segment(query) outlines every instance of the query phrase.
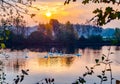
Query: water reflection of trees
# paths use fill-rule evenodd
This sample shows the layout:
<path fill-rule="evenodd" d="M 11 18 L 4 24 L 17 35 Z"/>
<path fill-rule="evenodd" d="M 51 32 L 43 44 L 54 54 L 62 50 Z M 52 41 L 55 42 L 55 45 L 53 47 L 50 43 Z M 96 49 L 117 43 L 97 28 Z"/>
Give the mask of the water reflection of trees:
<path fill-rule="evenodd" d="M 98 49 L 99 50 L 89 49 L 91 48 L 88 48 L 84 49 L 79 49 L 78 51 L 82 56 L 81 55 L 81 60 L 87 62 L 85 63 L 90 63 L 94 62 L 95 57 L 96 58 L 99 58 L 101 56 L 102 52 L 102 51 Z"/>
<path fill-rule="evenodd" d="M 64 66 L 68 67 L 72 65 L 75 59 L 75 57 L 53 57 L 51 58 L 39 58 L 38 61 L 40 66 Z"/>
<path fill-rule="evenodd" d="M 8 81 L 10 82 L 14 82 L 11 84 L 18 84 L 19 81 L 19 83 L 22 82 L 24 79 L 24 75 L 28 75 L 28 73 L 29 69 L 26 69 L 25 71 L 26 59 L 24 58 L 19 58 L 18 55 L 19 57 L 18 52 L 16 57 L 12 57 L 12 59 L 9 54 L 4 50 L 5 51 L 1 50 L 0 55 L 1 55 L 0 60 L 0 84 L 10 84 L 6 82 L 8 82 L 7 80 L 9 80 L 9 78 L 7 78 L 7 73 L 10 72 L 17 72 L 17 73 L 18 74 L 18 72 L 21 72 L 21 73 L 22 74 L 18 75 L 16 75 L 17 78 L 12 79 L 14 80 Z M 13 53 L 12 55 L 14 55 Z"/>
<path fill-rule="evenodd" d="M 7 69 L 7 70 L 11 71 L 10 70 L 15 72 L 19 72 L 20 70 L 25 68 L 26 64 L 25 59 L 19 59 L 21 58 L 17 59 L 13 59 L 9 60 L 8 61 L 5 65 L 5 66 Z"/>
<path fill-rule="evenodd" d="M 120 46 L 116 46 L 115 49 L 116 50 L 120 50 Z"/>

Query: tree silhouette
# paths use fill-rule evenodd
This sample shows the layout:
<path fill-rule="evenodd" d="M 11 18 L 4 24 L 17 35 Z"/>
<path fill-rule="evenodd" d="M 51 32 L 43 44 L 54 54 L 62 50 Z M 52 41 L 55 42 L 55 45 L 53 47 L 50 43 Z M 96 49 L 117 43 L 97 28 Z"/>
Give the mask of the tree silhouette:
<path fill-rule="evenodd" d="M 29 8 L 34 8 L 38 10 L 40 10 L 39 8 L 35 7 L 31 4 L 37 0 L 1 0 L 0 3 L 0 9 L 1 13 L 0 16 L 5 17 L 9 16 L 10 15 L 14 15 L 12 14 L 17 15 L 21 15 L 21 13 L 30 15 L 31 17 L 31 18 L 35 16 L 37 14 L 32 14 L 29 12 Z M 92 12 L 95 14 L 96 14 L 92 19 L 87 22 L 91 21 L 95 22 L 96 20 L 96 24 L 100 26 L 102 26 L 113 20 L 118 19 L 119 21 L 120 17 L 120 10 L 118 9 L 113 8 L 115 7 L 109 6 L 104 9 L 105 8 L 95 8 L 97 9 Z M 120 5 L 120 0 L 83 0 L 82 2 L 83 4 L 87 4 L 93 2 L 91 3 L 101 4 L 99 3 L 111 4 L 119 7 Z M 65 0 L 65 4 L 64 2 L 65 5 L 70 3 L 70 1 L 76 2 L 78 0 Z"/>
<path fill-rule="evenodd" d="M 102 26 L 108 23 L 113 20 L 118 19 L 119 21 L 120 17 L 120 10 L 119 9 L 115 9 L 115 8 L 111 6 L 112 7 L 109 6 L 104 9 L 105 8 L 97 8 L 92 12 L 95 14 L 96 14 L 92 19 L 87 22 L 91 21 L 95 22 L 96 20 L 96 25 Z M 101 4 L 102 3 L 107 4 L 111 4 L 115 6 L 120 7 L 120 0 L 82 0 L 82 4 L 85 4 L 83 5 L 87 4 L 92 3 L 90 2 L 97 4 Z M 65 5 L 70 3 L 71 0 L 65 0 L 65 4 L 64 2 Z M 74 2 L 78 0 L 72 0 Z"/>
<path fill-rule="evenodd" d="M 0 0 L 0 9 L 1 13 L 0 16 L 3 17 L 7 17 L 12 15 L 17 16 L 15 15 L 21 16 L 21 14 L 26 14 L 31 16 L 31 18 L 35 16 L 35 14 L 33 14 L 29 13 L 29 8 L 33 8 L 38 10 L 40 9 L 32 6 L 33 2 L 37 1 L 35 0 Z"/>
<path fill-rule="evenodd" d="M 118 28 L 116 28 L 115 31 L 115 39 L 118 41 L 120 41 L 120 29 Z"/>

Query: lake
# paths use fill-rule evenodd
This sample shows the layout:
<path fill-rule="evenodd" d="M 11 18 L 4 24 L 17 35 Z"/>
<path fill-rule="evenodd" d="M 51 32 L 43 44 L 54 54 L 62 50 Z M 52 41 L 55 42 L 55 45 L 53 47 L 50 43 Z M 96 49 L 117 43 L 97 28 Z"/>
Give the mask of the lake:
<path fill-rule="evenodd" d="M 2 72 L 6 73 L 6 78 L 5 82 L 10 83 L 8 84 L 13 84 L 13 79 L 16 78 L 16 75 L 20 75 L 21 73 L 21 69 L 25 70 L 28 69 L 29 69 L 29 75 L 24 77 L 26 78 L 19 84 L 35 84 L 40 81 L 42 81 L 40 84 L 45 81 L 41 79 L 50 78 L 54 78 L 55 80 L 55 84 L 71 84 L 74 82 L 81 76 L 87 71 L 86 66 L 91 67 L 95 65 L 95 59 L 101 58 L 102 54 L 108 54 L 108 50 L 109 46 L 104 46 L 100 48 L 102 49 L 92 49 L 88 48 L 82 49 L 77 49 L 73 52 L 81 54 L 79 57 L 71 54 L 68 56 L 57 57 L 51 58 L 45 58 L 43 57 L 47 55 L 47 52 L 39 52 L 31 51 L 26 49 L 22 51 L 20 50 L 16 50 L 12 51 L 8 49 L 4 50 L 2 55 L 0 55 L 0 60 L 3 61 L 4 65 L 0 67 L 2 67 L 3 71 L 0 72 L 1 74 Z M 114 62 L 111 64 L 112 68 L 113 78 L 119 80 L 120 80 L 120 47 L 118 46 L 112 46 L 111 48 L 111 52 L 114 52 L 114 54 L 110 54 L 110 59 Z M 85 78 L 87 82 L 85 83 L 88 84 L 93 84 L 95 83 L 100 84 L 100 79 L 96 76 L 102 73 L 101 72 L 101 71 L 104 67 L 104 65 L 102 65 L 95 68 L 94 73 L 92 76 L 88 76 Z M 104 84 L 110 84 L 109 79 L 108 81 L 103 83 Z M 8 56 L 7 60 L 6 58 L 5 60 L 4 55 Z M 105 73 L 107 74 L 109 78 L 109 72 Z M 113 84 L 115 84 L 115 80 L 113 80 Z"/>

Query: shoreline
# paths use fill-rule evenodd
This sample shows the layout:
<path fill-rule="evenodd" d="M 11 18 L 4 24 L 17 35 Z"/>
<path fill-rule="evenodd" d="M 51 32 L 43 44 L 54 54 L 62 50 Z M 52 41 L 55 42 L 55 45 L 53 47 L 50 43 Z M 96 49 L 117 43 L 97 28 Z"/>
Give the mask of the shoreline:
<path fill-rule="evenodd" d="M 16 44 L 12 45 L 14 44 L 8 45 L 9 44 L 5 45 L 8 46 L 6 47 L 12 50 L 19 49 L 17 50 L 30 49 L 43 49 L 41 48 L 45 49 L 49 49 L 53 47 L 58 48 L 62 48 L 60 49 L 65 48 L 70 48 L 70 49 L 74 48 L 72 49 L 77 48 L 82 48 L 80 49 L 88 48 L 95 49 L 99 49 L 103 46 L 120 46 L 120 43 L 116 44 L 113 44 L 109 42 L 99 43 L 94 43 L 86 42 L 82 43 L 84 42 L 78 43 L 71 43 L 57 42 L 46 42 L 46 43 L 32 44 L 22 43 Z"/>

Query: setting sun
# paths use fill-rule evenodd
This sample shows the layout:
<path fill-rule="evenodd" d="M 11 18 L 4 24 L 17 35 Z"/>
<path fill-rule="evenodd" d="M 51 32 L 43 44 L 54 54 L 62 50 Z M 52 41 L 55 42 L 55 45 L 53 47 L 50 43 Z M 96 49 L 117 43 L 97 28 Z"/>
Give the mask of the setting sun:
<path fill-rule="evenodd" d="M 47 12 L 46 15 L 48 17 L 50 17 L 52 15 L 51 12 Z"/>

